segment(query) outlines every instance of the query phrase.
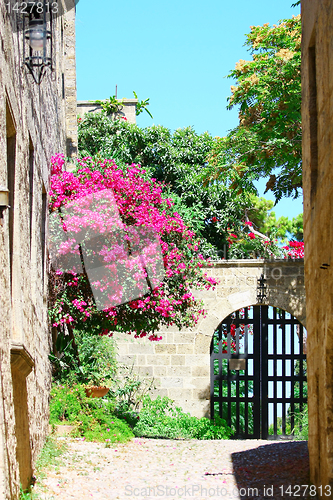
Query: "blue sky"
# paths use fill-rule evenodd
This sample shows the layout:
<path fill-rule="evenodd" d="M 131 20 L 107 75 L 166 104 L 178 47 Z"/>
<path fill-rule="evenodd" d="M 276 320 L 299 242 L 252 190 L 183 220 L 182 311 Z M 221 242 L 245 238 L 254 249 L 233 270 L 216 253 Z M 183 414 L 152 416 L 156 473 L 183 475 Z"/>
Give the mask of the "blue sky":
<path fill-rule="evenodd" d="M 116 2 L 108 0 L 97 0 L 92 4 L 91 0 L 79 0 L 77 7 L 77 100 L 91 100 L 107 98 L 115 94 L 115 87 L 118 86 L 118 98 L 132 98 L 134 89 L 140 99 L 150 98 L 150 110 L 153 116 L 153 120 L 145 113 L 138 117 L 138 125 L 143 127 L 158 123 L 173 130 L 191 125 L 199 134 L 207 130 L 214 136 L 223 136 L 239 122 L 237 109 L 226 111 L 227 98 L 230 94 L 231 79 L 224 78 L 239 59 L 251 59 L 243 43 L 251 25 L 276 24 L 279 20 L 299 14 L 299 8 L 291 8 L 292 0 L 235 0 L 231 2 L 223 0 L 171 0 L 165 1 L 139 0 L 124 0 Z M 280 202 L 274 209 L 277 215 L 295 216 L 302 211 L 302 201 L 286 199 Z M 262 194 L 265 182 L 261 182 L 259 188 Z M 267 198 L 275 199 L 267 194 Z"/>

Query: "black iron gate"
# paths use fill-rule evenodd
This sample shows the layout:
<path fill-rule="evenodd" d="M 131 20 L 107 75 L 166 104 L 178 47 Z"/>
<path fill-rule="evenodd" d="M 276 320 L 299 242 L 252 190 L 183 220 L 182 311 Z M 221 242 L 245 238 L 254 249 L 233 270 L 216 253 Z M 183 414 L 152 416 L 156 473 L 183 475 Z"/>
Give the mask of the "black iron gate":
<path fill-rule="evenodd" d="M 226 420 L 233 429 L 235 438 L 272 439 L 282 438 L 291 440 L 296 429 L 301 429 L 301 414 L 307 401 L 306 364 L 306 331 L 296 318 L 283 310 L 269 306 L 258 305 L 241 309 L 233 313 L 224 320 L 214 334 L 211 345 L 211 419 L 218 415 Z"/>

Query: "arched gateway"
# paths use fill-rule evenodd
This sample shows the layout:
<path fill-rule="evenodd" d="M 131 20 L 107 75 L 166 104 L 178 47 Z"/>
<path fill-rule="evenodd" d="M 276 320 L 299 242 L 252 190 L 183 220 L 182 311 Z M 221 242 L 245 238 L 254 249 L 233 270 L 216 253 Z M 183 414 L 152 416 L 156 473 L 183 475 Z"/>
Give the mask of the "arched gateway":
<path fill-rule="evenodd" d="M 233 313 L 223 320 L 213 335 L 210 350 L 211 354 L 210 415 L 223 417 L 234 430 L 234 438 L 275 439 L 279 436 L 286 438 L 292 437 L 294 429 L 301 426 L 300 416 L 307 399 L 306 366 L 306 331 L 295 317 L 281 309 L 265 305 L 256 305 L 243 308 Z"/>
<path fill-rule="evenodd" d="M 159 331 L 164 340 L 157 342 L 149 342 L 146 338 L 135 339 L 125 333 L 116 335 L 119 362 L 133 367 L 133 372 L 143 376 L 154 377 L 155 388 L 152 395 L 168 396 L 186 411 L 197 416 L 210 416 L 211 408 L 210 352 L 213 335 L 225 319 L 236 311 L 253 306 L 257 306 L 258 280 L 263 273 L 267 281 L 267 293 L 263 305 L 287 312 L 285 319 L 293 317 L 293 325 L 299 324 L 305 327 L 305 308 L 304 265 L 302 260 L 251 260 L 219 261 L 205 271 L 210 275 L 218 279 L 219 283 L 214 291 L 205 291 L 195 292 L 198 298 L 203 299 L 207 313 L 195 328 L 179 330 L 173 327 Z"/>

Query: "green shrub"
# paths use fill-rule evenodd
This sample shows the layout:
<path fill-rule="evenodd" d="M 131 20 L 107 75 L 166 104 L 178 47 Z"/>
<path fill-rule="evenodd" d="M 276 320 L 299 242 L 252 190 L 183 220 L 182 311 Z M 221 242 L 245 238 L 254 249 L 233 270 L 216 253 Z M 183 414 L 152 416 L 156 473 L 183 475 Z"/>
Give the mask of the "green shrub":
<path fill-rule="evenodd" d="M 288 415 L 286 421 L 286 434 L 289 435 L 293 434 L 295 440 L 308 440 L 308 407 L 306 404 L 301 412 L 298 410 L 292 413 L 288 410 Z M 282 435 L 282 417 L 277 417 L 277 435 Z M 274 432 L 274 424 L 270 424 L 268 434 L 273 436 Z M 291 426 L 291 419 L 292 415 L 294 419 L 294 425 L 292 430 Z"/>
<path fill-rule="evenodd" d="M 72 388 L 65 385 L 54 385 L 51 391 L 50 412 L 50 423 L 53 424 L 67 423 L 75 426 L 75 430 L 72 435 L 83 437 L 90 441 L 111 442 L 125 442 L 131 439 L 134 435 L 127 423 L 113 415 L 115 408 L 115 400 L 108 398 L 90 398 L 86 396 L 84 386 L 75 384 Z"/>
<path fill-rule="evenodd" d="M 90 332 L 74 330 L 77 353 L 69 336 L 59 332 L 55 346 L 58 354 L 50 354 L 50 360 L 53 366 L 53 377 L 56 382 L 63 384 L 72 384 L 76 383 L 90 385 L 111 387 L 117 371 L 116 347 L 113 339 L 106 336 L 99 336 Z"/>
<path fill-rule="evenodd" d="M 120 419 L 122 419 L 126 421 L 131 428 L 133 428 L 137 423 L 139 419 L 139 412 L 138 412 L 127 410 L 123 408 L 116 408 L 115 413 L 116 416 Z"/>
<path fill-rule="evenodd" d="M 84 404 L 86 397 L 85 390 L 82 385 L 74 384 L 72 387 L 65 385 L 54 384 L 51 389 L 50 410 L 50 424 L 58 424 L 64 422 L 72 423 L 76 421 L 76 417 L 80 412 Z"/>
<path fill-rule="evenodd" d="M 143 400 L 149 391 L 156 387 L 154 385 L 154 380 L 149 377 L 145 377 L 134 373 L 134 366 L 130 367 L 123 365 L 118 368 L 117 378 L 114 382 L 114 386 L 109 391 L 108 396 L 115 399 L 115 414 L 120 418 L 124 419 L 132 428 L 137 422 L 138 418 L 138 412 Z"/>
<path fill-rule="evenodd" d="M 297 440 L 308 440 L 308 406 L 306 405 L 303 410 L 303 411 L 299 413 L 294 415 L 294 438 Z"/>
<path fill-rule="evenodd" d="M 37 497 L 31 492 L 27 492 L 22 490 L 22 488 L 21 487 L 20 492 L 19 500 L 33 500 L 39 497 Z"/>
<path fill-rule="evenodd" d="M 116 350 L 114 340 L 106 336 L 98 336 L 76 331 L 75 335 L 78 346 L 80 363 L 79 369 L 82 375 L 82 380 L 86 385 L 104 386 L 111 387 L 117 371 Z"/>
<path fill-rule="evenodd" d="M 122 442 L 126 442 L 134 437 L 133 432 L 125 421 L 111 415 L 109 418 L 104 418 L 100 415 L 95 415 L 93 419 L 84 419 L 78 426 L 78 433 L 88 441 L 95 441 L 109 443 Z"/>
<path fill-rule="evenodd" d="M 133 430 L 134 434 L 139 437 L 147 437 L 177 439 L 228 439 L 232 432 L 224 420 L 218 418 L 213 421 L 207 418 L 199 418 L 190 416 L 190 414 L 183 412 L 181 408 L 175 406 L 173 401 L 166 397 L 161 398 L 159 395 L 154 401 L 147 395 L 143 401 L 143 405 L 139 415 L 139 419 Z"/>

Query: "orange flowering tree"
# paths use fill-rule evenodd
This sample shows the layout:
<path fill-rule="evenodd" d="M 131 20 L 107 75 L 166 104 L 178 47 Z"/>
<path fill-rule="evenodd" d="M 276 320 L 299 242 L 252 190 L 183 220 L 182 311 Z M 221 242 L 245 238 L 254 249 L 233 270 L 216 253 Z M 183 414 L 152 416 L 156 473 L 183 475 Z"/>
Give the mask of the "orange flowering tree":
<path fill-rule="evenodd" d="M 251 60 L 240 60 L 228 76 L 236 81 L 231 88 L 232 93 L 228 100 L 228 108 L 239 107 L 239 125 L 214 145 L 210 159 L 211 168 L 208 177 L 210 182 L 228 175 L 232 186 L 240 189 L 249 188 L 253 182 L 261 177 L 268 177 L 266 191 L 272 190 L 277 200 L 284 196 L 297 196 L 301 193 L 302 179 L 301 154 L 301 19 L 299 15 L 289 19 L 284 20 L 275 25 L 252 26 L 245 43 L 249 49 Z"/>

